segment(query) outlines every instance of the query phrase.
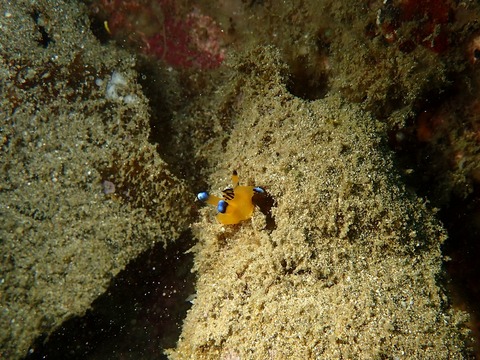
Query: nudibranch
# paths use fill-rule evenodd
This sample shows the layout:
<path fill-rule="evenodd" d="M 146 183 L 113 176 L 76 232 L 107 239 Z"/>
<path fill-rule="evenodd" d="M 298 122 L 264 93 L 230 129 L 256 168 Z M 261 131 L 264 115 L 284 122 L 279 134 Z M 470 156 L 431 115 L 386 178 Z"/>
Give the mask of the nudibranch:
<path fill-rule="evenodd" d="M 265 190 L 261 187 L 247 186 L 239 186 L 239 177 L 236 171 L 234 170 L 231 179 L 232 177 L 233 188 L 228 188 L 223 191 L 223 198 L 211 195 L 207 192 L 201 192 L 197 194 L 197 198 L 201 201 L 205 202 L 216 207 L 218 212 L 217 217 L 219 222 L 226 225 L 237 224 L 242 221 L 250 219 L 254 211 L 255 206 L 253 199 L 255 194 L 265 194 Z"/>

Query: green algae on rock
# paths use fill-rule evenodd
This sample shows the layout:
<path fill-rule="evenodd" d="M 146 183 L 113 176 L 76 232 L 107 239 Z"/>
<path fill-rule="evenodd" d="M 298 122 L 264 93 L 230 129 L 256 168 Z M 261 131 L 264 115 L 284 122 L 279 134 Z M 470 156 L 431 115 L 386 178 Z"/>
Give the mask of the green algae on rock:
<path fill-rule="evenodd" d="M 83 314 L 97 297 L 104 292 L 110 281 L 131 259 L 158 242 L 167 243 L 175 240 L 188 225 L 190 208 L 178 204 L 191 202 L 191 196 L 183 183 L 170 173 L 167 165 L 158 155 L 154 146 L 148 142 L 149 130 L 149 116 L 147 103 L 136 80 L 132 55 L 107 45 L 101 46 L 91 33 L 88 19 L 82 5 L 57 0 L 4 2 L 0 6 L 1 46 L 1 142 L 0 227 L 1 277 L 0 358 L 16 359 L 25 356 L 36 336 L 50 333 L 69 317 Z M 101 186 L 109 183 L 109 190 Z"/>
<path fill-rule="evenodd" d="M 263 215 L 258 211 L 251 220 L 231 227 L 216 223 L 208 208 L 194 230 L 199 241 L 195 248 L 195 269 L 198 273 L 197 296 L 187 316 L 177 348 L 168 351 L 171 359 L 237 359 L 382 358 L 463 359 L 469 355 L 466 314 L 452 308 L 438 281 L 442 274 L 442 259 L 440 247 L 446 237 L 445 232 L 424 202 L 406 191 L 394 169 L 390 154 L 382 142 L 382 126 L 357 106 L 344 103 L 339 97 L 329 93 L 324 99 L 309 102 L 296 98 L 286 91 L 277 53 L 267 47 L 250 53 L 233 65 L 231 79 L 220 93 L 227 97 L 234 96 L 238 111 L 231 120 L 234 125 L 227 141 L 219 139 L 218 144 L 199 149 L 199 153 L 206 151 L 214 169 L 209 182 L 221 185 L 232 168 L 237 168 L 247 183 L 265 186 L 278 204 L 272 210 L 277 227 L 270 232 L 263 228 Z M 226 98 L 220 105 L 234 100 Z M 242 87 L 235 86 L 241 80 Z"/>

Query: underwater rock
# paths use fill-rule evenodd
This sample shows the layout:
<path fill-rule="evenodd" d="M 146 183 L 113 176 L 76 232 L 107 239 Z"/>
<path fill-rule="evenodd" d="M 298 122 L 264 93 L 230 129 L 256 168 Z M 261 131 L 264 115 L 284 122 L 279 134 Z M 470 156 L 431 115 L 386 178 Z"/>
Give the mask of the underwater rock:
<path fill-rule="evenodd" d="M 195 248 L 195 269 L 198 273 L 197 294 L 193 307 L 188 313 L 177 348 L 169 350 L 170 359 L 234 359 L 387 358 L 458 359 L 468 357 L 468 330 L 465 323 L 468 316 L 452 307 L 442 287 L 442 256 L 440 247 L 446 237 L 445 231 L 423 200 L 406 191 L 401 178 L 394 169 L 391 153 L 384 144 L 385 127 L 357 106 L 345 102 L 335 94 L 328 93 L 322 100 L 306 101 L 295 97 L 286 90 L 283 64 L 274 50 L 265 47 L 253 51 L 233 62 L 230 79 L 217 93 L 224 96 L 217 110 L 220 119 L 224 103 L 235 103 L 231 131 L 225 139 L 214 140 L 197 152 L 211 161 L 212 173 L 208 183 L 222 186 L 232 169 L 238 169 L 245 185 L 261 186 L 277 201 L 272 211 L 276 226 L 273 230 L 265 229 L 265 216 L 257 210 L 251 219 L 236 225 L 222 225 L 214 218 L 215 212 L 207 206 L 202 211 L 203 217 L 193 228 L 199 241 Z"/>
<path fill-rule="evenodd" d="M 185 184 L 174 176 L 148 139 L 150 129 L 148 104 L 137 82 L 133 56 L 109 45 L 101 46 L 90 30 L 86 10 L 79 4 L 60 1 L 3 1 L 0 7 L 1 86 L 0 226 L 1 278 L 0 305 L 2 312 L 0 319 L 0 358 L 17 359 L 36 351 L 31 346 L 36 337 L 48 335 L 64 321 L 74 316 L 84 314 L 94 300 L 105 291 L 111 280 L 132 259 L 158 242 L 166 244 L 177 239 L 180 233 L 188 227 L 191 207 L 180 206 L 193 198 Z M 114 191 L 105 191 L 106 182 L 113 185 Z"/>

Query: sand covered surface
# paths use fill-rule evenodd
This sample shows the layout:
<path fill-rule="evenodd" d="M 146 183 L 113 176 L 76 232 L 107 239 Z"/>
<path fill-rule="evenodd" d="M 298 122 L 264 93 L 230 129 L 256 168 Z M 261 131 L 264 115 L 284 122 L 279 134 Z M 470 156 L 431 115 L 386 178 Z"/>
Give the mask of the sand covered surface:
<path fill-rule="evenodd" d="M 84 314 L 124 267 L 158 242 L 167 246 L 189 228 L 196 240 L 194 267 L 197 276 L 196 293 L 189 297 L 193 304 L 186 317 L 177 347 L 166 351 L 170 359 L 398 359 L 471 359 L 467 314 L 453 307 L 446 291 L 441 246 L 447 235 L 430 204 L 407 188 L 386 142 L 388 126 L 402 122 L 421 93 L 444 82 L 444 68 L 434 66 L 439 59 L 422 48 L 412 53 L 416 58 L 397 53 L 393 64 L 390 56 L 368 59 L 383 47 L 377 43 L 370 49 L 344 33 L 358 7 L 326 2 L 323 10 L 336 14 L 327 25 L 338 24 L 314 41 L 303 36 L 295 24 L 324 20 L 326 16 L 315 17 L 314 4 L 307 2 L 306 18 L 292 16 L 292 6 L 280 6 L 277 13 L 258 12 L 252 23 L 269 25 L 244 45 L 232 44 L 226 64 L 212 73 L 161 69 L 140 75 L 136 56 L 107 42 L 101 43 L 92 33 L 86 6 L 75 3 L 25 0 L 0 4 L 0 78 L 1 84 L 0 227 L 0 358 L 18 359 L 33 351 L 34 340 L 52 333 L 66 320 Z M 217 223 L 214 209 L 195 202 L 195 191 L 208 190 L 218 195 L 229 185 L 232 170 L 238 170 L 241 184 L 262 186 L 275 202 L 267 215 L 257 210 L 251 219 L 231 227 Z M 272 28 L 284 22 L 289 32 L 272 46 L 261 45 Z M 309 55 L 312 46 L 326 51 L 302 58 L 308 65 L 304 70 L 291 65 L 302 51 Z M 156 77 L 142 89 L 137 80 L 142 77 Z M 251 31 L 244 23 L 237 41 Z M 365 24 L 354 18 L 354 31 Z M 158 358 L 163 349 L 156 349 L 151 358 Z M 408 66 L 410 73 L 396 70 Z"/>
<path fill-rule="evenodd" d="M 244 184 L 264 186 L 278 203 L 272 209 L 276 228 L 268 231 L 265 216 L 258 210 L 251 220 L 236 226 L 224 226 L 215 221 L 213 208 L 205 207 L 201 220 L 193 226 L 199 241 L 196 247 L 195 269 L 198 273 L 197 298 L 187 316 L 178 347 L 170 353 L 173 359 L 219 359 L 396 358 L 464 358 L 467 331 L 463 324 L 466 316 L 452 309 L 438 281 L 442 276 L 440 246 L 445 238 L 445 233 L 423 201 L 406 192 L 382 141 L 382 127 L 366 113 L 333 95 L 311 102 L 298 99 L 287 92 L 277 52 L 263 48 L 249 53 L 235 64 L 231 82 L 218 92 L 226 97 L 218 104 L 233 103 L 232 130 L 228 140 L 210 144 L 199 151 L 201 156 L 209 156 L 215 169 L 210 178 L 212 192 L 222 190 L 229 182 L 230 169 L 237 169 Z M 233 86 L 238 92 L 229 91 Z"/>
<path fill-rule="evenodd" d="M 31 3 L 27 1 L 0 4 L 2 32 L 0 38 L 2 51 L 1 68 L 0 245 L 1 260 L 0 319 L 0 358 L 15 359 L 25 355 L 36 336 L 50 333 L 68 318 L 85 313 L 94 299 L 103 293 L 113 277 L 132 259 L 158 242 L 171 243 L 186 228 L 190 208 L 178 206 L 192 198 L 181 181 L 170 173 L 166 164 L 147 140 L 149 133 L 149 118 L 147 102 L 136 80 L 133 56 L 109 46 L 101 46 L 90 31 L 85 9 L 62 1 Z"/>

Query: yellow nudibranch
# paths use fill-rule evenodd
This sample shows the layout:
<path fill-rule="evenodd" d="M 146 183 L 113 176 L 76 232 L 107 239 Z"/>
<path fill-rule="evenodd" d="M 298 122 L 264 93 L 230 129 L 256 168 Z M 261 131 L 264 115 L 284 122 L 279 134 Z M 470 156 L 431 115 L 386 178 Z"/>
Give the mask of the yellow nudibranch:
<path fill-rule="evenodd" d="M 216 207 L 218 212 L 217 217 L 219 222 L 226 225 L 235 224 L 248 219 L 252 216 L 254 209 L 254 205 L 253 198 L 255 194 L 264 194 L 265 190 L 261 187 L 247 186 L 239 186 L 239 177 L 236 171 L 234 169 L 232 177 L 233 188 L 228 188 L 223 191 L 223 199 L 217 196 L 211 195 L 207 192 L 201 192 L 196 195 L 198 199 Z"/>

